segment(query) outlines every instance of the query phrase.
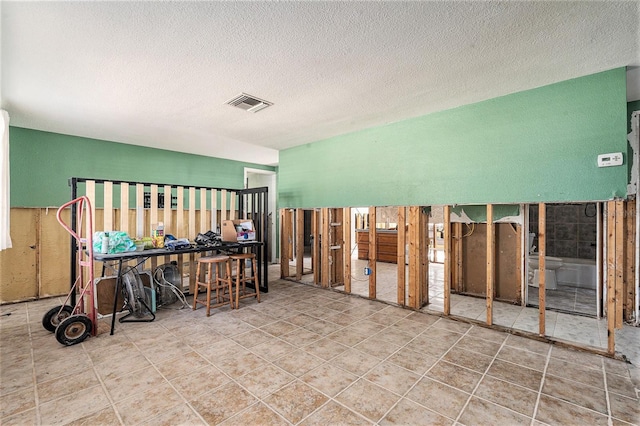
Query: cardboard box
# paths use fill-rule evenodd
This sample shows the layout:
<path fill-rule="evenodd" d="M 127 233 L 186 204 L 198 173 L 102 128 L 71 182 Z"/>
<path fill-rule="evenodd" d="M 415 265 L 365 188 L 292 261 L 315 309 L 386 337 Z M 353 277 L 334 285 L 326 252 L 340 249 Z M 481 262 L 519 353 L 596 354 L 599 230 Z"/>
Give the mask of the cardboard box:
<path fill-rule="evenodd" d="M 240 219 L 234 220 L 226 220 L 222 221 L 222 241 L 227 242 L 248 241 L 252 241 L 256 239 L 255 229 L 252 220 Z"/>

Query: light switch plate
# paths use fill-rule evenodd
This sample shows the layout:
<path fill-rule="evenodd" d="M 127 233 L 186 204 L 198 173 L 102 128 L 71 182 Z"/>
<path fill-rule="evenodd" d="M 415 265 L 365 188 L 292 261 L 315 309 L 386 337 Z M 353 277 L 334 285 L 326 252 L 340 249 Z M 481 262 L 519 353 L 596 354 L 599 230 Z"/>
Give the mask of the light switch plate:
<path fill-rule="evenodd" d="M 598 155 L 598 167 L 602 167 L 619 166 L 623 164 L 623 156 L 622 152 L 613 153 L 603 154 Z"/>

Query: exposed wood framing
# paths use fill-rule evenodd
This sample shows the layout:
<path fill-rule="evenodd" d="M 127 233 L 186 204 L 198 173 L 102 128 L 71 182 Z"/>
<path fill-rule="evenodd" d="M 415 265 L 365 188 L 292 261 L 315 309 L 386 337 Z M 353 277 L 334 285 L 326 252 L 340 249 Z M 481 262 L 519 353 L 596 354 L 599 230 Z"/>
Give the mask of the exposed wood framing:
<path fill-rule="evenodd" d="M 445 205 L 443 210 L 444 232 L 444 310 L 444 315 L 446 316 L 450 315 L 450 297 L 452 281 L 452 232 L 450 218 L 450 205 Z"/>
<path fill-rule="evenodd" d="M 524 258 L 522 250 L 516 250 L 516 275 L 519 279 L 521 283 L 517 286 L 516 295 L 516 299 L 519 304 L 522 305 L 523 299 L 522 290 L 524 285 L 526 285 L 526 280 L 524 280 L 523 272 L 523 266 Z M 516 237 L 516 241 L 522 241 L 522 225 L 519 224 L 515 226 Z"/>
<path fill-rule="evenodd" d="M 545 301 L 546 278 L 545 267 L 546 245 L 546 203 L 540 203 L 538 209 L 539 207 L 538 241 L 539 249 L 539 333 L 542 337 L 546 334 L 545 323 L 546 308 Z"/>
<path fill-rule="evenodd" d="M 145 235 L 144 228 L 144 184 L 136 184 L 136 201 L 135 199 L 136 207 L 136 234 L 137 238 L 141 238 Z"/>
<path fill-rule="evenodd" d="M 103 229 L 109 231 L 115 231 L 114 225 L 113 194 L 113 183 L 109 181 L 104 183 L 103 189 L 104 195 L 104 225 Z"/>
<path fill-rule="evenodd" d="M 623 316 L 625 321 L 631 321 L 634 315 L 636 286 L 635 283 L 635 269 L 637 266 L 635 262 L 636 232 L 636 205 L 635 201 L 627 201 L 625 204 L 625 218 L 624 222 L 625 230 L 625 250 L 624 259 L 625 263 L 624 274 L 624 303 Z"/>
<path fill-rule="evenodd" d="M 371 273 L 369 277 L 369 299 L 376 299 L 376 275 L 377 253 L 377 241 L 376 218 L 376 206 L 369 207 L 369 251 L 368 255 L 369 259 L 368 266 L 370 269 Z"/>
<path fill-rule="evenodd" d="M 344 258 L 343 231 L 343 209 L 339 208 L 329 209 L 329 214 L 330 226 L 329 230 L 330 256 L 330 273 L 329 284 L 330 286 L 343 285 L 344 283 L 343 277 L 344 273 Z"/>
<path fill-rule="evenodd" d="M 227 220 L 228 217 L 227 212 L 227 191 L 223 189 L 220 192 L 221 203 L 220 204 L 220 211 L 221 215 L 220 219 L 221 221 L 221 225 L 223 220 Z"/>
<path fill-rule="evenodd" d="M 493 325 L 493 304 L 495 280 L 495 226 L 493 222 L 493 204 L 487 204 L 487 213 L 486 258 L 486 310 L 486 321 L 487 325 Z"/>
<path fill-rule="evenodd" d="M 320 210 L 314 209 L 312 213 L 312 231 L 313 237 L 312 256 L 313 270 L 314 280 L 314 284 L 319 285 L 321 280 L 321 257 L 320 236 L 322 216 Z"/>
<path fill-rule="evenodd" d="M 158 185 L 150 185 L 150 207 L 149 211 L 150 225 L 150 231 L 148 235 L 153 235 L 152 230 L 157 229 L 158 217 Z M 157 257 L 153 256 L 150 260 L 152 272 L 157 266 Z"/>
<path fill-rule="evenodd" d="M 343 276 L 345 292 L 350 293 L 351 291 L 351 228 L 351 208 L 348 207 L 343 209 L 343 226 L 342 230 L 343 240 L 343 247 L 344 267 Z"/>
<path fill-rule="evenodd" d="M 189 187 L 189 196 L 188 203 L 189 201 L 188 214 L 188 238 L 193 241 L 197 235 L 196 230 L 196 187 Z M 192 295 L 197 287 L 196 280 L 197 282 L 196 271 L 197 265 L 195 259 L 195 254 L 191 253 L 189 256 L 189 290 Z"/>
<path fill-rule="evenodd" d="M 176 189 L 177 195 L 176 220 L 176 230 L 177 235 L 184 235 L 184 187 L 181 186 Z M 178 257 L 178 267 L 180 274 L 181 279 L 183 282 L 185 273 L 184 268 L 184 255 L 180 254 Z"/>
<path fill-rule="evenodd" d="M 615 225 L 615 310 L 615 328 L 618 329 L 622 328 L 623 324 L 624 288 L 624 273 L 625 269 L 624 260 L 625 246 L 624 235 L 625 214 L 624 201 L 618 199 L 615 203 L 616 212 Z"/>
<path fill-rule="evenodd" d="M 408 305 L 415 309 L 420 309 L 424 303 L 428 303 L 428 291 L 426 283 L 427 276 L 426 265 L 426 261 L 427 257 L 425 253 L 427 249 L 426 240 L 426 215 L 421 206 L 410 206 L 408 215 L 409 229 L 409 286 Z"/>
<path fill-rule="evenodd" d="M 327 288 L 329 287 L 330 283 L 330 261 L 329 261 L 331 241 L 330 240 L 330 225 L 329 208 L 322 208 L 321 212 L 322 216 L 321 221 L 322 222 L 321 233 L 321 286 Z"/>
<path fill-rule="evenodd" d="M 607 202 L 607 248 L 606 252 L 607 260 L 607 299 L 606 303 L 607 309 L 606 313 L 607 317 L 608 343 L 608 352 L 611 354 L 615 353 L 615 248 L 615 218 L 616 214 L 614 200 Z"/>
<path fill-rule="evenodd" d="M 129 233 L 129 222 L 128 218 L 129 214 L 129 183 L 122 183 L 120 186 L 120 224 L 119 229 L 123 232 Z"/>
<path fill-rule="evenodd" d="M 280 209 L 280 262 L 281 270 L 280 277 L 283 279 L 289 277 L 289 260 L 288 256 L 289 248 L 288 249 L 290 235 L 289 237 L 288 223 L 289 223 L 288 217 L 290 213 L 288 209 Z"/>
<path fill-rule="evenodd" d="M 296 209 L 295 215 L 296 219 L 296 257 L 295 255 L 296 263 L 296 280 L 300 281 L 302 279 L 304 263 L 304 211 L 301 209 Z"/>
<path fill-rule="evenodd" d="M 452 224 L 450 223 L 448 231 L 451 233 L 450 242 L 450 254 L 452 258 L 450 263 L 451 267 L 451 272 L 452 288 L 454 288 L 456 293 L 461 293 L 463 290 L 463 278 L 464 280 L 462 257 L 463 259 L 463 242 L 462 223 L 457 222 Z"/>
<path fill-rule="evenodd" d="M 216 190 L 211 190 L 211 229 L 216 233 L 219 228 L 217 210 L 218 212 L 217 203 L 217 199 L 218 191 Z"/>
<path fill-rule="evenodd" d="M 406 252 L 406 207 L 398 207 L 397 232 L 397 302 L 400 306 L 404 306 L 406 303 L 406 266 L 405 262 Z"/>
<path fill-rule="evenodd" d="M 429 247 L 428 229 L 429 217 L 424 208 L 420 208 L 420 234 L 421 248 L 419 254 L 421 266 L 420 275 L 420 304 L 419 308 L 428 304 L 429 302 L 429 290 L 428 286 L 429 268 L 429 261 L 428 257 Z"/>
<path fill-rule="evenodd" d="M 200 227 L 199 232 L 204 233 L 208 231 L 207 226 L 207 189 L 201 187 L 200 192 Z M 165 228 L 166 230 L 166 223 Z"/>
<path fill-rule="evenodd" d="M 172 193 L 171 186 L 165 185 L 163 189 L 164 195 L 163 219 L 164 227 L 164 234 L 175 234 L 174 227 L 172 221 Z M 168 255 L 164 257 L 164 263 L 169 263 L 172 257 Z"/>
<path fill-rule="evenodd" d="M 231 192 L 230 195 L 230 208 L 229 219 L 231 220 L 235 220 L 236 218 L 236 213 L 237 209 L 236 204 L 236 196 L 237 196 L 236 192 Z"/>

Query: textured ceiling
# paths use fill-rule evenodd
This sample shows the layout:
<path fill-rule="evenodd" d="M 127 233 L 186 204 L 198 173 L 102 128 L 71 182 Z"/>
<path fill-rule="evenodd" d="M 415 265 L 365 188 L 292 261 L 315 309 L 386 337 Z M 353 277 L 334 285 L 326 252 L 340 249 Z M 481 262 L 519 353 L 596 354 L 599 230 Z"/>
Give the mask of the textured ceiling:
<path fill-rule="evenodd" d="M 396 121 L 623 66 L 639 66 L 639 2 L 289 2 L 2 2 L 2 107 L 9 111 L 12 125 L 61 133 L 266 164 L 277 164 L 278 150 L 353 131 Z M 223 104 L 242 91 L 273 102 L 274 106 L 254 114 Z"/>

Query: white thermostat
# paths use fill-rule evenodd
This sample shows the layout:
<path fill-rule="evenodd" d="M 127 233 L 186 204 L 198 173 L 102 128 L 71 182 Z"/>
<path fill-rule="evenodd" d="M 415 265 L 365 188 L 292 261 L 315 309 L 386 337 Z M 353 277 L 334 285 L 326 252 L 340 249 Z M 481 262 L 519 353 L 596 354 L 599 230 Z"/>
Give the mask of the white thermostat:
<path fill-rule="evenodd" d="M 623 164 L 623 156 L 622 152 L 613 153 L 605 154 L 598 155 L 598 167 L 602 167 L 619 166 Z"/>

